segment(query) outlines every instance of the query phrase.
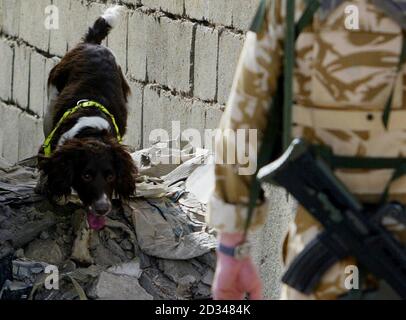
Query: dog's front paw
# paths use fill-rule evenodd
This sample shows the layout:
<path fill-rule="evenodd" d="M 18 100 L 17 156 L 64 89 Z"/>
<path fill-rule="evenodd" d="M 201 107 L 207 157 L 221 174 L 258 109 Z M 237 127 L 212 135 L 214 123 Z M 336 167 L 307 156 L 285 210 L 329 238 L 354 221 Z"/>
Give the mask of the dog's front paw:
<path fill-rule="evenodd" d="M 91 255 L 89 247 L 90 243 L 91 231 L 87 225 L 85 218 L 85 215 L 78 213 L 81 221 L 78 221 L 76 232 L 76 237 L 73 246 L 72 250 L 71 259 L 80 264 L 85 265 L 89 265 L 94 264 L 94 260 Z M 74 228 L 75 230 L 75 225 Z"/>
<path fill-rule="evenodd" d="M 74 242 L 72 250 L 71 259 L 80 264 L 85 265 L 89 265 L 94 264 L 94 260 L 92 257 L 90 253 L 89 247 L 90 235 L 90 230 L 86 228 L 83 228 L 79 233 L 76 238 Z"/>

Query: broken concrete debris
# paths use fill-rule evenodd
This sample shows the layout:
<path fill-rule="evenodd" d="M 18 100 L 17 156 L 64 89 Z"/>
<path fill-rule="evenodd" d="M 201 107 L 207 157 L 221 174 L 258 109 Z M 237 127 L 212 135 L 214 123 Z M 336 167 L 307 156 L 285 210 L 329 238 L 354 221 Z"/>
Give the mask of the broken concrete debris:
<path fill-rule="evenodd" d="M 137 279 L 137 278 L 129 276 L 123 275 L 119 275 L 108 272 L 103 271 L 99 276 L 93 288 L 89 292 L 89 296 L 96 299 L 107 300 L 151 300 L 153 299 L 152 295 L 148 294 L 145 289 L 141 287 Z"/>
<path fill-rule="evenodd" d="M 85 213 L 74 194 L 64 205 L 53 205 L 34 191 L 39 172 L 28 166 L 0 166 L 0 299 L 13 300 L 42 300 L 109 299 L 113 300 L 188 299 L 210 299 L 210 287 L 214 272 L 216 239 L 214 231 L 208 228 L 204 220 L 206 205 L 197 199 L 195 186 L 193 195 L 186 187 L 188 177 L 202 165 L 198 163 L 207 156 L 204 152 L 183 155 L 184 163 L 166 167 L 149 153 L 158 149 L 161 155 L 165 154 L 161 146 L 140 151 L 132 156 L 142 162 L 137 195 L 123 206 L 116 200 L 113 204 L 114 208 L 107 220 L 105 228 L 99 231 L 90 230 L 86 224 Z M 196 173 L 191 184 L 196 186 Z M 25 164 L 36 165 L 31 160 Z M 55 275 L 52 270 L 59 271 Z"/>

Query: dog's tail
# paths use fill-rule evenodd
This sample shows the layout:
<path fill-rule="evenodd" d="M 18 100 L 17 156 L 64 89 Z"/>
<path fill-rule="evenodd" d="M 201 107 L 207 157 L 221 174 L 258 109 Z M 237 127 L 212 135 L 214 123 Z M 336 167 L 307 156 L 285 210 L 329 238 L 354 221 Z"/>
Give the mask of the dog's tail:
<path fill-rule="evenodd" d="M 86 43 L 100 44 L 108 35 L 112 28 L 116 26 L 119 20 L 121 11 L 123 7 L 118 5 L 109 8 L 97 19 L 92 27 L 90 27 L 88 31 L 82 40 Z"/>

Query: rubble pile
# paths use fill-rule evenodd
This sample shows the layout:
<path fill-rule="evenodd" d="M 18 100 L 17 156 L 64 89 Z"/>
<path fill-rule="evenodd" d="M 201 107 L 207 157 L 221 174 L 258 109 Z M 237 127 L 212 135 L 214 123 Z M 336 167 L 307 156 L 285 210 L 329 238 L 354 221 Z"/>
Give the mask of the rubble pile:
<path fill-rule="evenodd" d="M 86 223 L 85 213 L 78 199 L 74 195 L 62 205 L 55 205 L 33 191 L 40 174 L 35 169 L 35 158 L 12 167 L 0 158 L 0 299 L 25 300 L 121 299 L 210 299 L 210 284 L 214 276 L 216 238 L 213 230 L 209 229 L 204 221 L 206 206 L 199 198 L 206 198 L 188 190 L 188 185 L 196 186 L 196 175 L 188 183 L 188 178 L 198 168 L 202 168 L 201 161 L 207 154 L 191 154 L 178 166 L 155 165 L 151 153 L 156 147 L 133 154 L 141 173 L 137 185 L 137 194 L 130 202 L 122 205 L 115 199 L 113 212 L 109 215 L 105 228 L 99 231 L 89 229 Z"/>

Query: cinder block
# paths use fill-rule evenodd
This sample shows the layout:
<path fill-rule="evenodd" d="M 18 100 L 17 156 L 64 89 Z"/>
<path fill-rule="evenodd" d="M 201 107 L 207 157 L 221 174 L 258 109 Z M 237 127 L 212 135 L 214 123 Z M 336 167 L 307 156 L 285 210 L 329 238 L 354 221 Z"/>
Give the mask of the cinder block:
<path fill-rule="evenodd" d="M 244 0 L 231 0 L 232 6 L 233 18 L 233 26 L 237 29 L 247 31 L 249 28 L 255 15 L 255 14 L 261 0 L 252 0 L 248 1 Z"/>
<path fill-rule="evenodd" d="M 196 24 L 188 22 L 180 23 L 181 22 L 163 18 L 163 26 L 166 32 L 166 36 L 168 40 L 168 58 L 165 65 L 167 69 L 167 85 L 169 88 L 184 92 L 190 92 L 191 86 L 191 79 L 190 75 L 191 69 L 191 57 L 193 40 L 196 30 Z"/>
<path fill-rule="evenodd" d="M 127 128 L 127 132 L 124 138 L 124 143 L 125 143 L 136 149 L 142 149 L 142 118 L 143 100 L 144 88 L 142 84 L 134 82 L 129 82 L 132 91 L 132 95 L 129 101 Z"/>
<path fill-rule="evenodd" d="M 152 35 L 146 33 L 146 19 L 152 19 L 140 11 L 137 10 L 129 13 L 128 22 L 128 50 L 127 54 L 128 64 L 128 73 L 135 79 L 141 81 L 146 81 L 147 59 L 147 36 L 148 38 Z"/>
<path fill-rule="evenodd" d="M 49 29 L 46 28 L 45 22 L 47 17 L 45 11 L 46 7 L 51 5 L 51 0 L 36 0 L 35 4 L 31 1 L 22 0 L 21 4 L 20 15 L 20 29 L 19 34 L 21 38 L 22 38 L 30 44 L 36 47 L 45 51 L 48 51 L 49 47 Z"/>
<path fill-rule="evenodd" d="M 219 105 L 216 105 L 206 108 L 205 123 L 205 128 L 208 129 L 215 129 L 219 127 L 220 121 L 222 116 L 224 112 L 222 107 Z"/>
<path fill-rule="evenodd" d="M 109 35 L 107 40 L 108 46 L 113 52 L 119 65 L 120 65 L 125 74 L 127 70 L 127 47 L 128 25 L 128 11 L 122 11 L 121 18 L 117 26 L 113 29 Z"/>
<path fill-rule="evenodd" d="M 224 105 L 227 101 L 229 96 L 237 66 L 240 54 L 242 49 L 244 38 L 243 36 L 237 35 L 226 31 L 221 33 L 220 37 L 219 54 L 218 82 L 218 102 Z"/>
<path fill-rule="evenodd" d="M 89 28 L 94 22 L 104 11 L 105 5 L 98 3 L 92 3 L 88 5 L 84 2 L 76 0 L 54 0 L 54 5 L 58 8 L 59 14 L 59 29 L 55 30 L 51 30 L 50 39 L 50 52 L 59 56 L 63 56 L 67 50 L 70 50 L 78 44 Z"/>
<path fill-rule="evenodd" d="M 175 15 L 182 15 L 184 11 L 184 0 L 141 0 L 142 5 L 143 5 L 150 8 L 160 10 L 166 12 L 168 12 Z"/>
<path fill-rule="evenodd" d="M 17 37 L 19 34 L 19 28 L 20 12 L 21 0 L 0 0 L 2 3 L 2 32 L 8 35 Z"/>
<path fill-rule="evenodd" d="M 0 39 L 0 44 L 0 98 L 6 101 L 11 100 L 12 92 L 12 79 L 13 67 L 14 49 L 9 45 L 11 44 L 4 39 Z"/>
<path fill-rule="evenodd" d="M 92 11 L 89 12 L 89 8 L 83 2 L 75 0 L 70 0 L 71 4 L 69 13 L 67 14 L 67 18 L 69 21 L 69 30 L 67 42 L 68 42 L 68 50 L 72 49 L 80 42 L 82 38 L 85 34 L 90 26 L 95 22 L 93 20 L 90 24 L 88 17 L 92 13 L 94 17 L 98 17 L 103 11 L 104 6 L 100 4 L 95 3 L 90 7 Z M 93 10 L 97 10 L 97 14 L 93 11 Z"/>
<path fill-rule="evenodd" d="M 218 39 L 219 35 L 216 29 L 204 27 L 199 25 L 196 31 L 194 54 L 194 90 L 193 94 L 194 96 L 204 100 L 214 100 L 216 96 L 217 77 L 218 49 Z"/>
<path fill-rule="evenodd" d="M 71 0 L 53 0 L 53 3 L 58 10 L 59 21 L 58 24 L 58 29 L 50 29 L 50 37 L 49 52 L 55 55 L 62 56 L 66 53 L 67 49 L 67 44 L 69 36 L 70 28 L 69 26 L 71 22 L 69 18 L 70 14 Z"/>
<path fill-rule="evenodd" d="M 147 41 L 147 77 L 149 82 L 155 82 L 176 90 L 185 92 L 189 92 L 191 87 L 190 80 L 191 55 L 194 23 L 184 23 L 172 20 L 165 17 L 157 18 L 148 17 L 146 20 L 147 29 L 146 27 Z"/>
<path fill-rule="evenodd" d="M 42 124 L 42 120 L 41 120 L 26 113 L 20 113 L 19 117 L 18 130 L 19 131 L 18 138 L 18 159 L 19 161 L 33 156 L 37 154 L 41 144 L 43 143 Z"/>
<path fill-rule="evenodd" d="M 2 155 L 5 159 L 11 163 L 16 163 L 18 160 L 18 153 L 19 119 L 21 112 L 19 109 L 14 106 L 2 104 L 2 110 L 3 108 L 1 126 L 3 133 L 3 146 Z"/>
<path fill-rule="evenodd" d="M 46 100 L 45 91 L 46 82 L 45 77 L 45 72 L 46 58 L 37 52 L 33 51 L 31 55 L 31 60 L 30 83 L 30 96 L 29 109 L 36 114 L 41 117 L 43 117 L 43 113 L 44 105 Z"/>
<path fill-rule="evenodd" d="M 167 65 L 166 65 L 168 58 L 168 45 L 167 28 L 170 24 L 165 22 L 169 19 L 166 19 L 163 23 L 162 18 L 158 18 L 151 15 L 145 17 L 146 27 L 146 48 L 147 70 L 147 76 L 148 82 L 155 82 L 164 85 L 167 83 Z"/>
<path fill-rule="evenodd" d="M 13 99 L 20 107 L 24 108 L 28 108 L 29 91 L 30 71 L 30 58 L 32 49 L 22 44 L 23 45 L 16 46 L 15 49 L 14 69 L 13 74 L 14 74 L 13 87 Z"/>
<path fill-rule="evenodd" d="M 208 21 L 212 23 L 217 24 L 228 26 L 231 26 L 233 18 L 232 12 L 232 8 L 234 0 L 218 1 L 220 0 L 185 0 L 185 12 L 187 16 L 194 19 Z"/>
<path fill-rule="evenodd" d="M 162 129 L 167 133 L 170 140 L 176 139 L 180 133 L 184 130 L 192 128 L 199 130 L 199 132 L 203 133 L 204 127 L 204 115 L 205 111 L 200 102 L 195 102 L 191 99 L 185 99 L 179 96 L 173 96 L 170 92 L 157 89 L 156 87 L 150 85 L 145 87 L 144 92 L 143 117 L 143 130 L 144 134 L 143 141 L 143 147 L 151 146 L 150 135 L 153 130 Z M 180 121 L 180 132 L 173 131 L 173 121 Z"/>

